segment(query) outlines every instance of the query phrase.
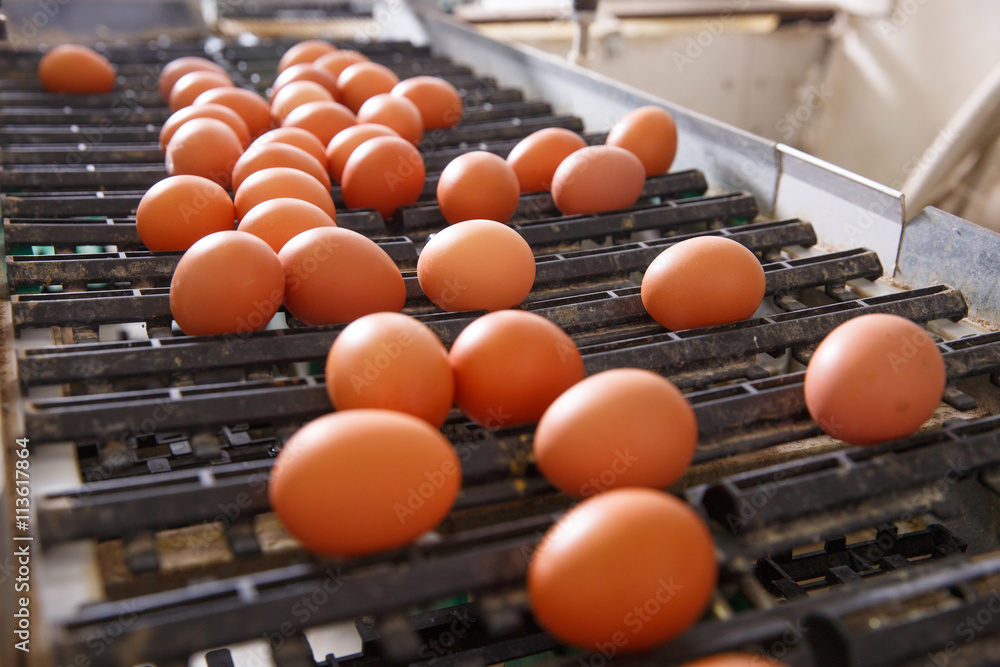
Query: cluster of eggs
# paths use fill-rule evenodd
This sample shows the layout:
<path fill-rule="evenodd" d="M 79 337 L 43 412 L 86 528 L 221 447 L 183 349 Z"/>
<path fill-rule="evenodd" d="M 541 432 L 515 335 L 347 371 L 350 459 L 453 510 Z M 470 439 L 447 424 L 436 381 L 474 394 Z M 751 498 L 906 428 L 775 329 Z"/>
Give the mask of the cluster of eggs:
<path fill-rule="evenodd" d="M 318 39 L 293 46 L 281 59 L 269 102 L 255 92 L 237 87 L 223 67 L 202 57 L 183 57 L 166 64 L 159 76 L 160 92 L 174 111 L 160 131 L 169 177 L 149 189 L 136 212 L 138 233 L 149 250 L 184 251 L 171 282 L 171 309 L 181 330 L 192 335 L 244 333 L 265 327 L 281 306 L 306 325 L 346 323 L 368 313 L 401 310 L 407 296 L 402 276 L 390 257 L 373 241 L 353 231 L 337 227 L 331 185 L 339 182 L 347 207 L 374 208 L 387 218 L 400 206 L 414 203 L 424 187 L 425 168 L 417 147 L 425 128 L 445 127 L 461 119 L 462 103 L 457 91 L 444 80 L 419 76 L 401 83 L 393 72 L 356 51 L 340 50 Z"/>
<path fill-rule="evenodd" d="M 349 323 L 337 336 L 326 360 L 326 390 L 337 411 L 304 425 L 286 442 L 270 477 L 269 499 L 284 524 L 307 548 L 332 557 L 349 557 L 405 546 L 442 523 L 461 492 L 461 460 L 440 429 L 455 405 L 486 429 L 537 423 L 532 446 L 538 469 L 557 489 L 583 500 L 562 517 L 538 543 L 527 574 L 532 608 L 543 627 L 569 643 L 612 654 L 648 648 L 679 635 L 703 613 L 716 586 L 717 564 L 710 528 L 688 505 L 662 490 L 678 482 L 692 462 L 699 429 L 692 405 L 672 383 L 652 371 L 622 368 L 585 377 L 583 358 L 573 341 L 558 325 L 525 310 L 510 310 L 526 299 L 536 277 L 532 249 L 511 226 L 522 193 L 547 192 L 566 216 L 631 208 L 642 195 L 646 178 L 667 172 L 677 150 L 677 130 L 668 112 L 654 107 L 638 108 L 613 127 L 603 146 L 589 146 L 577 133 L 553 127 L 526 136 L 505 159 L 484 151 L 467 152 L 446 165 L 437 188 L 437 204 L 450 226 L 432 236 L 421 251 L 416 272 L 423 292 L 444 311 L 488 310 L 460 333 L 449 350 L 422 321 L 400 313 L 407 298 L 400 270 L 378 244 L 338 225 L 330 185 L 339 183 L 348 208 L 373 208 L 386 218 L 420 198 L 427 177 L 418 147 L 426 130 L 451 127 L 462 118 L 462 97 L 446 80 L 422 76 L 400 81 L 392 71 L 357 52 L 309 39 L 283 55 L 269 100 L 235 85 L 224 67 L 203 58 L 179 58 L 162 69 L 159 90 L 174 112 L 159 133 L 170 176 L 148 190 L 137 211 L 137 231 L 152 251 L 184 251 L 171 282 L 171 310 L 181 330 L 193 335 L 248 332 L 265 327 L 281 305 L 307 325 Z M 893 315 L 864 315 L 836 327 L 817 348 L 807 368 L 804 391 L 808 410 L 825 431 L 852 444 L 873 444 L 908 435 L 920 427 L 938 406 L 947 379 L 940 352 L 924 328 Z M 726 237 L 706 236 L 671 245 L 650 264 L 641 282 L 641 301 L 653 319 L 672 331 L 723 324 L 751 318 L 763 301 L 767 279 L 754 253 Z M 114 88 L 115 70 L 105 58 L 85 47 L 63 46 L 46 53 L 37 71 L 47 90 L 64 93 L 104 93 Z M 728 654 L 690 663 L 690 667 L 745 667 L 759 656 Z"/>

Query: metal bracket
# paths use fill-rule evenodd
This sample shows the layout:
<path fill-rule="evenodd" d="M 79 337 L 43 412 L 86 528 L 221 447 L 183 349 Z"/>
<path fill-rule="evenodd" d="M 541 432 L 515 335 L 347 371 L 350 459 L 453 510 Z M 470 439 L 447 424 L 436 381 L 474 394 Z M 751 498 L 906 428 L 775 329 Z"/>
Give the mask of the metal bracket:
<path fill-rule="evenodd" d="M 995 232 L 933 207 L 928 207 L 912 218 L 905 226 L 900 247 L 896 277 L 914 286 L 945 283 L 958 289 L 966 296 L 971 316 L 992 322 L 1000 321 L 1000 287 L 996 279 L 996 267 L 1000 258 L 1000 236 Z"/>
<path fill-rule="evenodd" d="M 887 275 L 892 275 L 896 265 L 905 216 L 903 194 L 786 145 L 780 143 L 777 147 L 780 169 L 773 213 L 778 217 L 791 216 L 809 220 L 817 231 L 817 235 L 830 250 L 843 250 L 864 246 L 877 253 Z"/>

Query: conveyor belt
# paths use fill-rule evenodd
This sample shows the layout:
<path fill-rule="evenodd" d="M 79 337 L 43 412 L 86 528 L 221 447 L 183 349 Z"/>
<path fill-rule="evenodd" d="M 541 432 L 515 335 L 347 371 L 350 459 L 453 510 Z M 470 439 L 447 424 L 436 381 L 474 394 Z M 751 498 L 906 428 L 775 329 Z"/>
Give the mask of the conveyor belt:
<path fill-rule="evenodd" d="M 286 327 L 232 336 L 190 337 L 172 329 L 167 285 L 180 254 L 147 252 L 136 234 L 134 211 L 146 187 L 165 176 L 157 133 L 167 112 L 154 80 L 163 63 L 181 55 L 206 55 L 204 42 L 107 48 L 121 75 L 119 91 L 104 95 L 49 95 L 31 75 L 39 54 L 0 54 L 0 201 L 6 245 L 16 424 L 36 455 L 69 457 L 82 482 L 61 484 L 35 499 L 38 545 L 47 552 L 88 539 L 101 573 L 98 602 L 60 611 L 48 634 L 57 664 L 185 663 L 194 652 L 282 633 L 270 656 L 279 667 L 296 665 L 489 664 L 529 657 L 554 663 L 605 660 L 566 649 L 533 622 L 523 586 L 527 563 L 540 536 L 574 501 L 554 491 L 533 464 L 531 425 L 489 431 L 454 410 L 442 430 L 460 455 L 464 484 L 456 507 L 434 536 L 405 549 L 339 563 L 307 554 L 279 529 L 270 511 L 265 484 L 277 452 L 301 423 L 330 410 L 320 366 L 342 326 L 308 327 L 287 315 Z M 939 330 L 970 312 L 963 293 L 950 287 L 870 289 L 885 268 L 870 248 L 829 251 L 807 219 L 767 220 L 750 193 L 720 190 L 697 169 L 648 178 L 642 197 L 630 211 L 562 217 L 547 194 L 523 195 L 512 226 L 536 253 L 537 281 L 522 307 L 563 326 L 581 349 L 587 373 L 628 366 L 656 370 L 684 390 L 698 417 L 699 443 L 693 468 L 673 489 L 707 519 L 718 547 L 722 574 L 713 604 L 700 622 L 675 642 L 623 663 L 671 665 L 712 652 L 739 649 L 778 655 L 792 667 L 913 665 L 956 639 L 959 620 L 986 608 L 1000 578 L 995 512 L 1000 511 L 1000 426 L 994 381 L 1000 380 L 1000 333 L 954 339 L 935 335 L 948 372 L 946 399 L 926 431 L 871 448 L 847 448 L 823 435 L 804 407 L 802 369 L 818 342 L 837 325 L 863 313 L 894 313 Z M 453 157 L 476 149 L 506 156 L 519 139 L 544 126 L 584 130 L 581 119 L 441 56 L 400 41 L 364 45 L 365 54 L 402 75 L 443 75 L 462 90 L 465 120 L 454 128 L 429 134 L 421 148 L 429 174 L 422 200 L 386 221 L 375 211 L 345 209 L 336 186 L 337 224 L 373 238 L 401 268 L 409 292 L 405 311 L 429 325 L 447 345 L 481 312 L 443 313 L 421 294 L 413 269 L 427 237 L 446 225 L 433 199 L 439 173 Z M 732 325 L 668 332 L 645 314 L 636 280 L 653 258 L 671 245 L 702 234 L 729 237 L 753 251 L 764 266 L 767 298 L 756 316 Z M 213 42 L 212 56 L 242 85 L 264 93 L 290 40 L 264 40 L 253 46 Z M 301 629 L 355 620 L 364 653 L 317 662 Z M 1000 652 L 995 614 L 953 664 L 994 665 Z M 191 531 L 226 555 L 216 560 L 189 555 L 181 565 L 167 562 L 166 530 L 175 544 Z M 291 613 L 297 602 L 321 594 L 328 599 L 306 618 Z M 146 337 L 116 340 L 114 324 L 145 325 Z M 455 622 L 463 628 L 450 647 L 433 649 Z M 804 629 L 791 643 L 784 638 L 789 626 Z M 605 133 L 587 132 L 588 144 L 604 142 Z M 224 648 L 208 664 L 230 664 Z M 129 624 L 115 623 L 128 608 Z"/>

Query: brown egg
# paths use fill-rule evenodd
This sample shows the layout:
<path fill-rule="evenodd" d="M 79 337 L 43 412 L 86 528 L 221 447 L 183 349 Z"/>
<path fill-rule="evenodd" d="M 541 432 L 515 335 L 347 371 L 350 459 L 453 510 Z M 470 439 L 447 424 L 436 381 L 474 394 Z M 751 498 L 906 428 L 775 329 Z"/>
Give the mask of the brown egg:
<path fill-rule="evenodd" d="M 296 81 L 311 81 L 320 85 L 329 92 L 332 98 L 336 101 L 336 78 L 327 71 L 312 64 L 296 64 L 285 70 L 277 77 L 272 85 L 269 101 L 273 102 L 274 97 L 286 84 Z"/>
<path fill-rule="evenodd" d="M 328 556 L 340 558 L 354 557 L 405 546 L 441 523 L 455 502 L 461 485 L 461 467 L 454 449 L 441 432 L 416 417 L 394 411 L 365 409 L 336 412 L 319 418 L 298 429 L 283 447 L 268 480 L 268 496 L 274 511 L 287 529 L 307 549 Z"/>
<path fill-rule="evenodd" d="M 297 81 L 286 84 L 275 96 L 271 105 L 271 113 L 276 123 L 281 124 L 291 111 L 298 107 L 310 102 L 325 101 L 333 102 L 333 96 L 322 86 L 312 81 Z"/>
<path fill-rule="evenodd" d="M 197 176 L 181 175 L 164 178 L 148 189 L 141 199 L 136 212 L 136 225 L 139 236 L 145 246 L 152 251 L 185 251 L 196 241 L 214 232 L 232 230 L 235 218 L 234 205 L 228 193 L 217 182 Z"/>
<path fill-rule="evenodd" d="M 294 65 L 313 62 L 318 58 L 330 53 L 336 52 L 337 48 L 328 42 L 316 39 L 301 41 L 291 47 L 284 53 L 279 61 L 277 70 L 279 74 L 283 72 Z"/>
<path fill-rule="evenodd" d="M 668 380 L 650 371 L 631 368 L 620 368 L 595 374 L 571 387 L 552 403 L 539 421 L 533 442 L 535 459 L 540 470 L 552 484 L 568 495 L 584 497 L 615 488 L 632 487 L 667 488 L 679 480 L 692 461 L 697 443 L 698 427 L 694 411 L 682 393 Z"/>
<path fill-rule="evenodd" d="M 272 120 L 269 106 L 264 98 L 254 92 L 240 88 L 232 87 L 211 89 L 195 98 L 195 105 L 211 103 L 217 103 L 232 109 L 243 118 L 251 134 L 251 139 L 255 139 L 270 129 Z"/>
<path fill-rule="evenodd" d="M 237 161 L 234 167 L 232 177 L 232 186 L 235 191 L 248 176 L 262 169 L 276 167 L 288 167 L 300 170 L 315 178 L 328 190 L 331 186 L 330 178 L 324 166 L 306 152 L 291 145 L 275 142 L 271 142 L 248 149 Z"/>
<path fill-rule="evenodd" d="M 230 108 L 215 104 L 204 104 L 196 106 L 192 105 L 179 110 L 171 115 L 164 123 L 161 129 L 159 137 L 161 149 L 165 149 L 176 130 L 189 120 L 196 118 L 214 118 L 227 124 L 235 132 L 244 148 L 250 144 L 250 135 L 246 124 L 240 116 Z"/>
<path fill-rule="evenodd" d="M 364 142 L 351 152 L 342 172 L 342 192 L 346 206 L 353 208 L 375 208 L 387 219 L 392 216 L 398 207 L 415 203 L 423 190 L 426 172 L 422 158 L 413 145 L 397 136 L 374 137 Z"/>
<path fill-rule="evenodd" d="M 243 147 L 235 132 L 224 122 L 211 118 L 197 118 L 187 122 L 176 131 L 167 146 L 166 153 L 166 168 L 169 175 L 187 174 L 209 178 L 224 188 L 230 188 L 233 167 L 243 152 Z"/>
<path fill-rule="evenodd" d="M 386 136 L 395 137 L 399 136 L 394 130 L 383 125 L 368 123 L 359 123 L 359 124 L 345 129 L 338 133 L 329 143 L 325 151 L 328 171 L 333 181 L 340 183 L 344 167 L 348 159 L 355 149 L 369 139 Z"/>
<path fill-rule="evenodd" d="M 174 84 L 185 74 L 196 71 L 211 71 L 228 75 L 227 71 L 223 67 L 208 59 L 194 56 L 186 56 L 172 60 L 161 69 L 158 79 L 159 91 L 162 98 L 168 100 Z"/>
<path fill-rule="evenodd" d="M 933 414 L 939 405 L 946 385 L 946 370 L 940 350 L 923 327 L 902 317 L 889 314 L 869 314 L 856 317 L 837 327 L 823 339 L 808 364 L 804 388 L 806 404 L 810 413 L 823 430 L 834 437 L 856 445 L 870 445 L 905 437 L 917 431 Z"/>
<path fill-rule="evenodd" d="M 534 256 L 528 243 L 516 232 L 505 224 L 489 220 L 470 220 L 454 224 L 433 235 L 426 243 L 420 253 L 417 266 L 418 279 L 422 290 L 438 307 L 446 311 L 487 310 L 492 311 L 511 308 L 521 303 L 532 289 L 536 270 Z"/>
<path fill-rule="evenodd" d="M 487 219 L 505 223 L 509 221 L 516 211 L 519 201 L 520 189 L 517 177 L 510 165 L 501 157 L 485 151 L 473 151 L 454 158 L 441 173 L 437 188 L 437 200 L 442 214 L 449 224 L 475 219 Z"/>
<path fill-rule="evenodd" d="M 350 208 L 372 208 L 378 211 L 387 221 L 400 206 L 410 205 L 417 201 L 424 187 L 426 172 L 422 157 L 413 145 L 399 137 L 377 137 L 364 142 L 354 150 L 345 165 L 342 177 L 342 195 L 346 206 Z"/>
<path fill-rule="evenodd" d="M 170 110 L 175 112 L 194 103 L 200 94 L 211 89 L 233 87 L 232 79 L 226 74 L 221 74 L 211 71 L 196 71 L 184 75 L 174 85 L 170 94 L 169 103 Z"/>
<path fill-rule="evenodd" d="M 341 104 L 331 101 L 317 101 L 304 104 L 291 112 L 282 123 L 282 127 L 297 127 L 308 131 L 315 135 L 322 145 L 328 145 L 331 139 L 340 131 L 356 124 L 356 118 L 353 112 Z"/>
<path fill-rule="evenodd" d="M 273 250 L 263 241 L 252 235 L 237 231 L 220 231 L 204 237 L 193 244 L 180 259 L 172 277 L 169 296 L 172 316 L 186 335 L 239 334 L 263 329 L 274 316 L 281 304 L 284 288 L 282 268 Z"/>
<path fill-rule="evenodd" d="M 112 91 L 115 84 L 115 69 L 106 58 L 92 49 L 82 46 L 66 44 L 55 47 L 42 56 L 37 67 L 37 75 L 47 92 L 63 93 L 103 93 Z"/>
<path fill-rule="evenodd" d="M 607 137 L 606 145 L 615 146 L 628 150 L 636 155 L 644 165 L 646 176 L 654 176 L 666 173 L 674 160 L 678 142 L 676 126 L 671 115 L 661 107 L 645 106 L 631 112 L 614 126 Z"/>
<path fill-rule="evenodd" d="M 309 325 L 323 325 L 350 322 L 365 315 L 382 311 L 397 312 L 402 310 L 406 297 L 406 288 L 400 271 L 389 255 L 372 240 L 351 230 L 334 227 L 320 227 L 300 233 L 285 244 L 279 254 L 285 277 L 285 306 L 294 317 Z"/>
<path fill-rule="evenodd" d="M 442 78 L 429 76 L 417 76 L 400 81 L 391 91 L 391 95 L 405 97 L 414 103 L 420 112 L 425 130 L 451 127 L 460 122 L 463 112 L 463 101 L 456 88 L 450 83 Z"/>
<path fill-rule="evenodd" d="M 568 215 L 591 214 L 626 209 L 634 205 L 641 194 L 645 184 L 645 171 L 641 162 L 635 155 L 621 148 L 606 146 L 589 146 L 571 153 L 557 168 L 553 177 L 551 189 L 553 200 L 561 212 Z"/>
<path fill-rule="evenodd" d="M 585 376 L 582 358 L 572 339 L 557 325 L 539 315 L 520 310 L 501 310 L 478 317 L 462 331 L 452 345 L 449 357 L 455 376 L 456 403 L 471 419 L 490 429 L 536 422 L 558 396 Z"/>
<path fill-rule="evenodd" d="M 644 307 L 655 320 L 668 329 L 679 330 L 709 326 L 738 321 L 751 317 L 760 305 L 764 296 L 766 285 L 765 275 L 759 261 L 751 251 L 733 240 L 716 236 L 706 236 L 686 240 L 669 247 L 657 256 L 647 269 L 642 279 L 641 296 Z"/>
<path fill-rule="evenodd" d="M 641 651 L 675 638 L 696 622 L 708 605 L 716 586 L 718 568 L 712 536 L 706 523 L 687 504 L 667 493 L 655 489 L 623 488 L 598 494 L 574 506 L 547 532 L 536 549 L 529 566 L 527 585 L 532 611 L 543 628 L 565 643 L 613 655 Z"/>
<path fill-rule="evenodd" d="M 288 144 L 305 151 L 320 162 L 325 164 L 326 154 L 323 146 L 314 134 L 300 128 L 288 127 L 281 127 L 267 132 L 256 139 L 252 144 L 257 145 L 263 145 L 274 142 Z"/>
<path fill-rule="evenodd" d="M 565 128 L 545 128 L 529 135 L 520 141 L 507 156 L 507 160 L 517 176 L 521 193 L 547 191 L 551 188 L 553 177 L 557 168 L 570 154 L 587 146 L 586 142 L 580 135 Z"/>
<path fill-rule="evenodd" d="M 324 55 L 317 59 L 313 64 L 318 67 L 327 71 L 336 80 L 343 71 L 351 65 L 363 62 L 370 62 L 369 58 L 360 52 L 345 49 Z"/>
<path fill-rule="evenodd" d="M 406 413 L 422 419 L 437 429 L 446 420 L 453 403 L 454 383 L 446 349 L 440 339 L 428 326 L 407 315 L 386 312 L 367 315 L 354 321 L 338 334 L 328 354 L 325 370 L 327 392 L 336 410 L 369 408 L 387 409 Z"/>
<path fill-rule="evenodd" d="M 270 245 L 275 252 L 279 252 L 286 243 L 300 233 L 319 227 L 335 227 L 336 223 L 327 213 L 315 205 L 300 199 L 282 197 L 264 201 L 250 209 L 243 217 L 238 226 L 238 230 L 252 234 L 260 238 Z"/>
<path fill-rule="evenodd" d="M 274 167 L 260 170 L 247 177 L 236 192 L 234 197 L 237 219 L 241 220 L 252 208 L 264 201 L 282 197 L 290 197 L 304 200 L 317 206 L 333 220 L 337 218 L 330 190 L 326 188 L 314 177 L 300 170 L 286 167 Z"/>
<path fill-rule="evenodd" d="M 363 62 L 351 65 L 342 72 L 337 80 L 338 98 L 351 110 L 356 113 L 369 98 L 382 93 L 390 93 L 394 86 L 400 82 L 397 75 L 385 66 L 370 62 Z"/>
<path fill-rule="evenodd" d="M 418 109 L 411 101 L 404 97 L 400 97 L 389 94 L 379 94 L 370 98 L 363 104 L 358 112 L 357 119 L 359 123 L 371 123 L 380 124 L 391 128 L 400 136 L 415 145 L 419 145 L 424 133 L 421 115 Z"/>

